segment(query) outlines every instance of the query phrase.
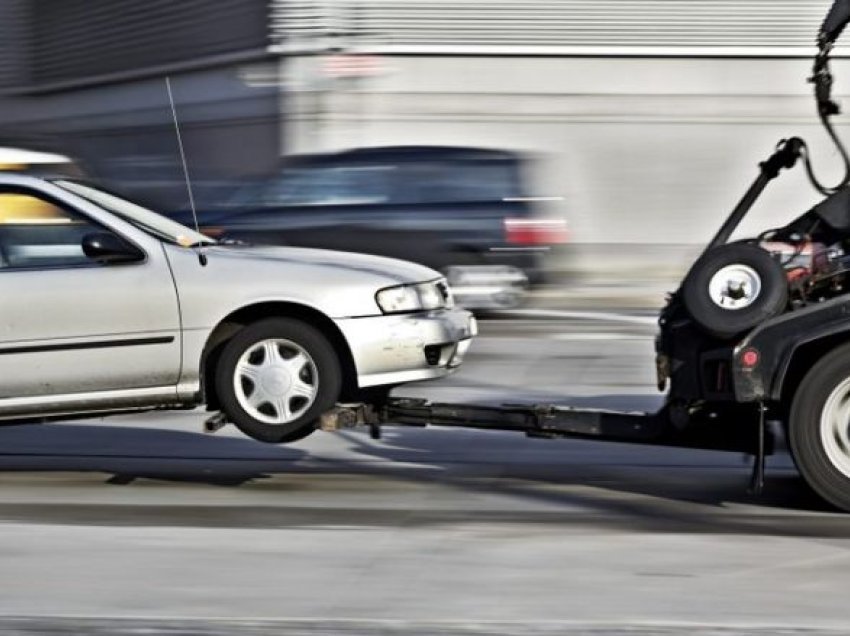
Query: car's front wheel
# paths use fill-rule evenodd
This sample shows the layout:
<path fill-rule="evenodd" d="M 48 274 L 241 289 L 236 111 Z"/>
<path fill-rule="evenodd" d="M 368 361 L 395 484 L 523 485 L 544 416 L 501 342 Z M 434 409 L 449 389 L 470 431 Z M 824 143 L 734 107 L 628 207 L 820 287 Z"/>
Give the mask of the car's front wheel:
<path fill-rule="evenodd" d="M 294 442 L 312 433 L 321 414 L 331 408 L 339 398 L 342 383 L 339 359 L 327 338 L 320 332 L 304 322 L 285 318 L 273 318 L 252 323 L 236 334 L 225 346 L 216 370 L 216 386 L 222 409 L 231 421 L 245 434 L 258 440 L 271 443 Z"/>

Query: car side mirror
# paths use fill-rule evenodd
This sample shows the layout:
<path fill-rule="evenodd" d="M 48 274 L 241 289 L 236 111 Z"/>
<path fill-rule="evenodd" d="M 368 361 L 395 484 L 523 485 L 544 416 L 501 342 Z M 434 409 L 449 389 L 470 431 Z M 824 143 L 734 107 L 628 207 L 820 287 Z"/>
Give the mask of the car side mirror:
<path fill-rule="evenodd" d="M 86 256 L 103 264 L 111 264 L 136 262 L 144 259 L 144 253 L 138 248 L 114 234 L 106 232 L 98 232 L 85 235 L 82 240 L 82 249 Z"/>

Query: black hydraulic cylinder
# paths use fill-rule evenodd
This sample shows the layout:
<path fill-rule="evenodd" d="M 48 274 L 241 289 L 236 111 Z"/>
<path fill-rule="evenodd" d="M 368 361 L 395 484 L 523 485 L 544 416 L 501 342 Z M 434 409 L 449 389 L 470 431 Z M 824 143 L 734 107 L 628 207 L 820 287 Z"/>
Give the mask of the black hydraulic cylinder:
<path fill-rule="evenodd" d="M 752 207 L 768 183 L 777 176 L 782 168 L 791 168 L 800 156 L 805 143 L 799 138 L 794 137 L 782 142 L 772 156 L 760 164 L 760 173 L 708 245 L 705 251 L 726 243 L 743 218 Z"/>
<path fill-rule="evenodd" d="M 822 47 L 830 45 L 836 41 L 847 24 L 850 19 L 850 0 L 834 0 L 834 1 L 819 31 L 818 38 L 818 44 Z"/>

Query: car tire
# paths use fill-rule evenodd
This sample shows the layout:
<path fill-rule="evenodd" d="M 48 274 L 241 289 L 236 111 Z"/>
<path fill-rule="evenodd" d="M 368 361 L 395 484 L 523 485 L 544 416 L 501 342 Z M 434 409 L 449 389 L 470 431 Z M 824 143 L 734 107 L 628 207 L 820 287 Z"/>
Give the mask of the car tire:
<path fill-rule="evenodd" d="M 337 356 L 329 341 L 321 332 L 301 321 L 287 318 L 271 318 L 252 323 L 237 333 L 224 347 L 215 372 L 216 387 L 223 412 L 246 435 L 263 442 L 280 443 L 292 442 L 307 436 L 315 430 L 319 417 L 337 402 L 342 387 L 341 367 Z"/>
<path fill-rule="evenodd" d="M 719 338 L 729 338 L 747 331 L 769 318 L 779 314 L 785 309 L 788 299 L 787 280 L 782 266 L 766 251 L 755 245 L 740 243 L 720 246 L 710 250 L 696 262 L 682 285 L 682 296 L 685 307 L 692 318 L 704 331 Z"/>
<path fill-rule="evenodd" d="M 789 415 L 788 430 L 789 443 L 792 455 L 799 471 L 814 491 L 831 504 L 845 511 L 850 511 L 850 419 L 846 410 L 850 403 L 850 344 L 845 344 L 825 356 L 812 367 L 799 386 L 795 394 Z"/>

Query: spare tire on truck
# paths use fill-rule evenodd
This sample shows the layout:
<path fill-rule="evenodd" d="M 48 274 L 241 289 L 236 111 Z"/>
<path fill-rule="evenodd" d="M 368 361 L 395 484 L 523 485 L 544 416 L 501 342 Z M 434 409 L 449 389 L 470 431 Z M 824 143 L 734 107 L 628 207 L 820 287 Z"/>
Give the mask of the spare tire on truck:
<path fill-rule="evenodd" d="M 783 312 L 788 302 L 788 289 L 786 276 L 783 267 L 767 251 L 755 245 L 743 243 L 737 243 L 719 246 L 708 251 L 695 263 L 682 285 L 682 296 L 685 307 L 693 320 L 707 333 L 720 338 L 729 338 L 751 329 L 767 319 Z"/>

